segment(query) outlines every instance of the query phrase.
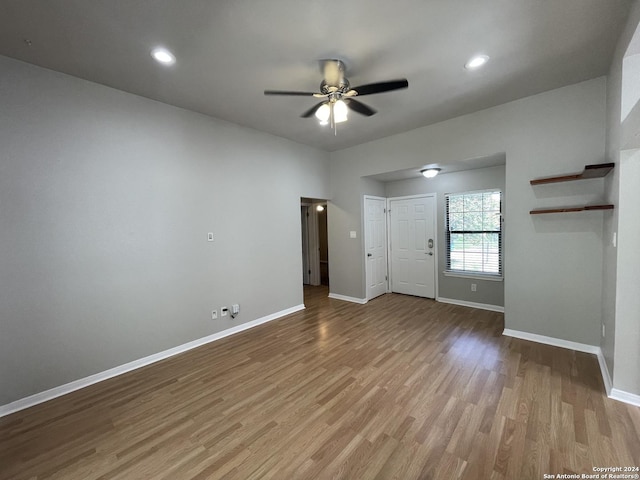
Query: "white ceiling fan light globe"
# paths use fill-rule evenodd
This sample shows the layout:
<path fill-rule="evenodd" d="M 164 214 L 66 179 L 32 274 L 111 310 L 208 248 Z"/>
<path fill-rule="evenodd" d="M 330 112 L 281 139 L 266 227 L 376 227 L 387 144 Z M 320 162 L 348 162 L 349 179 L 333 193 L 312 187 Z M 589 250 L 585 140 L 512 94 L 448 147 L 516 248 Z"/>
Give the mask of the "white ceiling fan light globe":
<path fill-rule="evenodd" d="M 334 107 L 334 119 L 335 123 L 341 123 L 347 121 L 348 108 L 346 104 L 343 100 L 337 100 L 334 104 L 333 109 Z"/>
<path fill-rule="evenodd" d="M 321 125 L 325 125 L 329 123 L 328 122 L 330 115 L 330 108 L 328 104 L 324 103 L 316 110 L 315 115 L 316 117 L 319 121 Z"/>

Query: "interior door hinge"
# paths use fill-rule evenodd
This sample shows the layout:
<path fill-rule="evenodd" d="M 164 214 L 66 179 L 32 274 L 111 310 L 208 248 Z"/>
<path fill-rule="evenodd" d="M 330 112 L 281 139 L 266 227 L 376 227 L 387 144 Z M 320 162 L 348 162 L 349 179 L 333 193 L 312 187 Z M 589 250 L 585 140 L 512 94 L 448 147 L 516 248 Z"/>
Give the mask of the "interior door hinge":
<path fill-rule="evenodd" d="M 311 270 L 309 270 L 308 273 L 311 274 Z"/>
<path fill-rule="evenodd" d="M 384 212 L 385 213 L 387 213 L 387 209 L 385 207 Z"/>
<path fill-rule="evenodd" d="M 388 277 L 386 274 L 385 276 L 385 281 L 389 280 L 388 279 Z"/>

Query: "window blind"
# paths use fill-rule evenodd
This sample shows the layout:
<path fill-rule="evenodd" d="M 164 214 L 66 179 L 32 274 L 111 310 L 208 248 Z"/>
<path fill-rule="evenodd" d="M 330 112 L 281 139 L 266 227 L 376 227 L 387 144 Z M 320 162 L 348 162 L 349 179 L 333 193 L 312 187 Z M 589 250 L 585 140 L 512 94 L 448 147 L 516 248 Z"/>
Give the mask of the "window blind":
<path fill-rule="evenodd" d="M 490 190 L 478 192 L 468 192 L 445 195 L 446 209 L 446 233 L 447 261 L 446 269 L 450 272 L 502 276 L 502 192 L 498 190 Z"/>

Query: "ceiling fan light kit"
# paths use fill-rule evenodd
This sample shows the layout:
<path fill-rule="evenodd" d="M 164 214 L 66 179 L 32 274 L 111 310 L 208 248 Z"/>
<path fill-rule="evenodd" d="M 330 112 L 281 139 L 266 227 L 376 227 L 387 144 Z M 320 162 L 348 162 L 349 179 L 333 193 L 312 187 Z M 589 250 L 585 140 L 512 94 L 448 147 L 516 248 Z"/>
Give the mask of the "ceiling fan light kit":
<path fill-rule="evenodd" d="M 320 92 L 283 91 L 277 90 L 265 90 L 264 95 L 303 96 L 310 96 L 324 100 L 315 105 L 301 115 L 304 119 L 314 116 L 319 120 L 320 125 L 330 125 L 336 135 L 337 133 L 336 124 L 348 121 L 348 111 L 352 110 L 364 116 L 372 116 L 377 112 L 370 107 L 354 99 L 353 97 L 380 93 L 407 88 L 409 82 L 404 79 L 373 83 L 351 88 L 348 80 L 345 76 L 345 65 L 340 59 L 320 60 L 320 67 L 324 77 L 320 85 Z"/>

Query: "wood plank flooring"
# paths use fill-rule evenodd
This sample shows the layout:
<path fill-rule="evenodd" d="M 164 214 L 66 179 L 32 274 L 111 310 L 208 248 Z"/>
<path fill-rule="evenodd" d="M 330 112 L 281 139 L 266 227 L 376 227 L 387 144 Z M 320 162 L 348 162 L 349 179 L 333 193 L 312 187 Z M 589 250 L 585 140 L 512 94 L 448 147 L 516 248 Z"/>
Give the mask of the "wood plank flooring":
<path fill-rule="evenodd" d="M 593 473 L 593 467 L 640 466 L 640 409 L 606 398 L 595 356 L 501 336 L 503 315 L 390 293 L 364 306 L 328 299 L 326 287 L 306 288 L 306 310 L 12 415 L 0 419 L 0 479 L 380 479 L 542 479 L 544 474 Z"/>

